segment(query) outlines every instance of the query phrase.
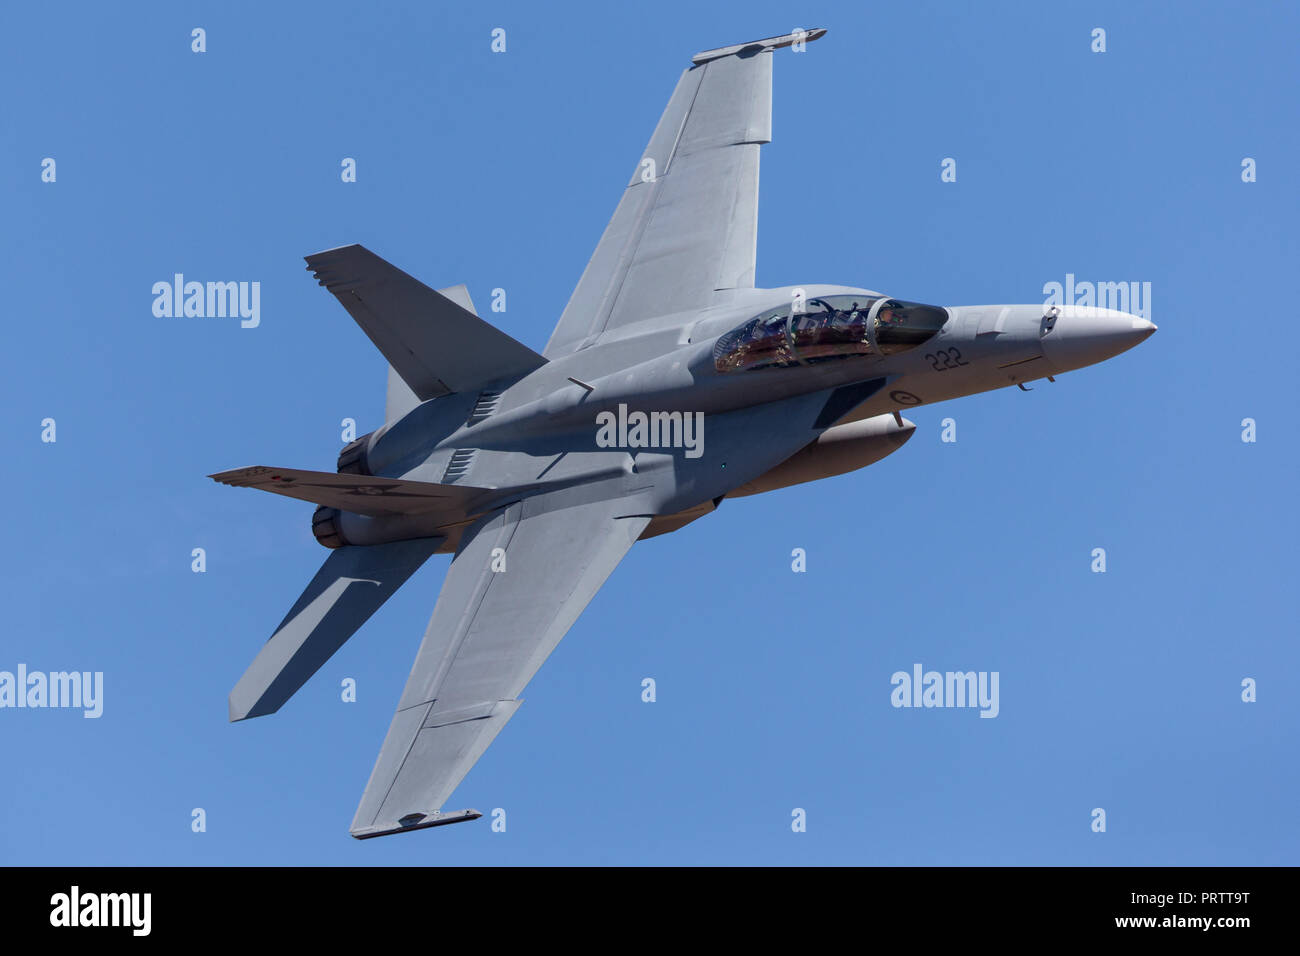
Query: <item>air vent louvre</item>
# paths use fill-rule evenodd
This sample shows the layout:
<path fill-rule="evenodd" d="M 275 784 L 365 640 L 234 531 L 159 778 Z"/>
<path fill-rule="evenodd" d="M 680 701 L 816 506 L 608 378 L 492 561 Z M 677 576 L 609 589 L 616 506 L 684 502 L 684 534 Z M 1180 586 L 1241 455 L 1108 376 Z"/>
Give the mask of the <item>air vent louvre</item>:
<path fill-rule="evenodd" d="M 501 395 L 499 391 L 486 390 L 480 394 L 466 422 L 467 427 L 473 425 L 487 418 L 495 411 Z"/>
<path fill-rule="evenodd" d="M 461 448 L 454 452 L 443 475 L 443 483 L 448 484 L 454 483 L 469 472 L 477 449 L 471 448 Z"/>

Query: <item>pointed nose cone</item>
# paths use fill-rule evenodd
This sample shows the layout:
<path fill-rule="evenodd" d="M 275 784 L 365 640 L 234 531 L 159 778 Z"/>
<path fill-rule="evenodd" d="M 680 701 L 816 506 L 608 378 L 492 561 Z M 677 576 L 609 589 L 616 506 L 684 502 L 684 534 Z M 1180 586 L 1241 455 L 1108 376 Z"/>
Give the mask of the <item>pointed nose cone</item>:
<path fill-rule="evenodd" d="M 1121 311 L 1101 308 L 1067 306 L 1061 308 L 1054 322 L 1045 323 L 1041 340 L 1044 356 L 1057 371 L 1062 372 L 1102 362 L 1138 345 L 1157 330 L 1157 326 L 1147 319 Z"/>

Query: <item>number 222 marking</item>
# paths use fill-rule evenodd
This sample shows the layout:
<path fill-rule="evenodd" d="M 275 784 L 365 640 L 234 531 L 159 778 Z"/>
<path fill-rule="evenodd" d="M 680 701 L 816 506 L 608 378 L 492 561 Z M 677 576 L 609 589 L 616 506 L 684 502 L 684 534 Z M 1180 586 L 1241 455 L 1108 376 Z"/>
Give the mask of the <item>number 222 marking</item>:
<path fill-rule="evenodd" d="M 926 354 L 926 358 L 931 361 L 932 368 L 937 371 L 943 371 L 971 364 L 962 359 L 960 351 L 956 348 L 950 348 L 945 350 L 941 349 L 934 353 Z"/>

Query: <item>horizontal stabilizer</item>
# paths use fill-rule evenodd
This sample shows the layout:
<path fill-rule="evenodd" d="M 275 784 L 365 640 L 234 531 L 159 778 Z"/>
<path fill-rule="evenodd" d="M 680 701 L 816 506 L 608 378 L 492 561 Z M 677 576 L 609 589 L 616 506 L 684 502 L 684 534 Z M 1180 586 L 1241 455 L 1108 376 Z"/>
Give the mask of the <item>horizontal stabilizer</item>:
<path fill-rule="evenodd" d="M 271 492 L 358 514 L 370 516 L 427 514 L 439 511 L 465 511 L 471 502 L 490 490 L 480 487 L 461 485 L 449 485 L 409 480 L 291 469 L 276 469 L 263 466 L 251 466 L 210 475 L 217 482 L 235 487 L 248 487 Z"/>
<path fill-rule="evenodd" d="M 344 547 L 334 550 L 229 695 L 229 715 L 232 722 L 277 711 L 429 557 L 442 542 L 442 538 L 427 538 L 367 547 Z"/>
<path fill-rule="evenodd" d="M 350 245 L 308 256 L 305 261 L 322 286 L 332 292 L 421 402 L 444 394 L 475 390 L 495 379 L 522 376 L 546 363 L 544 358 L 443 295 L 359 245 Z"/>

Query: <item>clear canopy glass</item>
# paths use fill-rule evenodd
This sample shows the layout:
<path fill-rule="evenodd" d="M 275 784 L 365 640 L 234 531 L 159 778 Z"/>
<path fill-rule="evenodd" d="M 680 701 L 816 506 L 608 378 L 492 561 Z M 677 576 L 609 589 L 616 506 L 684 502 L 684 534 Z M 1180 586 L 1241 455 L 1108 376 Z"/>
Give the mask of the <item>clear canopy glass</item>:
<path fill-rule="evenodd" d="M 942 308 L 863 294 L 848 294 L 810 298 L 798 313 L 789 304 L 767 311 L 719 338 L 713 351 L 715 367 L 721 372 L 811 365 L 858 356 L 887 355 L 911 348 L 933 337 L 947 320 L 947 312 Z"/>

